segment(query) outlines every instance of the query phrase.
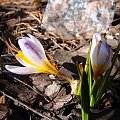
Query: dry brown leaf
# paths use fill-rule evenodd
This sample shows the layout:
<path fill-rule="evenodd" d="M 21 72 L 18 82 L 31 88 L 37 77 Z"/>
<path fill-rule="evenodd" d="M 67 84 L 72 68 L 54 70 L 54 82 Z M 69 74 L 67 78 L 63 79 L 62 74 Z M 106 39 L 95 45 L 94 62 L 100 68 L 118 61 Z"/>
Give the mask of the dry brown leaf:
<path fill-rule="evenodd" d="M 1 96 L 0 99 L 0 105 L 2 105 L 6 103 L 6 97 L 5 96 Z"/>

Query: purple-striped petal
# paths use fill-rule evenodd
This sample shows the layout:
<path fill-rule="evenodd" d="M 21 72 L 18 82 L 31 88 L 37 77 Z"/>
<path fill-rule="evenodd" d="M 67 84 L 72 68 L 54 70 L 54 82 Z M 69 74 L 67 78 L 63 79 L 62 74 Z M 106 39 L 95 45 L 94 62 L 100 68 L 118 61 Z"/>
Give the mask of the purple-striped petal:
<path fill-rule="evenodd" d="M 97 33 L 94 33 L 92 40 L 92 45 L 96 45 L 98 41 L 102 40 L 101 37 L 101 35 Z"/>
<path fill-rule="evenodd" d="M 44 49 L 42 45 L 37 38 L 36 38 L 30 34 L 26 34 L 29 36 L 30 40 L 31 41 L 35 43 L 36 45 L 36 47 L 37 45 L 40 50 L 40 52 L 41 50 L 44 55 L 45 56 L 46 56 L 45 53 Z"/>
<path fill-rule="evenodd" d="M 16 74 L 27 75 L 28 74 L 37 73 L 38 69 L 33 67 L 22 67 L 9 65 L 5 65 L 5 68 L 9 71 Z"/>
<path fill-rule="evenodd" d="M 28 39 L 30 38 L 25 37 L 27 38 L 19 39 L 18 43 L 24 55 L 25 56 L 32 62 L 37 65 L 41 65 L 43 62 L 44 61 L 48 60 L 47 59 L 46 55 L 45 57 L 45 52 L 44 54 L 42 47 L 40 50 L 40 47 L 39 47 L 33 42 Z"/>

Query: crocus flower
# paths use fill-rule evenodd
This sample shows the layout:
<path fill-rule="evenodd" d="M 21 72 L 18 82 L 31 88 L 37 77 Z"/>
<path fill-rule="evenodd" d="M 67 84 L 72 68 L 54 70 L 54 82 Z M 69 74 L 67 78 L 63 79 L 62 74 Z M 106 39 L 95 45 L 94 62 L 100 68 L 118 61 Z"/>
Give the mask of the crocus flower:
<path fill-rule="evenodd" d="M 76 94 L 77 89 L 79 82 L 80 81 L 74 80 L 71 78 L 67 76 L 63 73 L 59 71 L 53 66 L 51 64 L 48 60 L 45 54 L 44 48 L 43 47 L 41 43 L 33 36 L 29 34 L 28 33 L 28 37 L 24 37 L 18 40 L 18 44 L 19 44 L 21 50 L 14 50 L 15 52 L 17 51 L 16 58 L 23 66 L 24 67 L 9 65 L 5 65 L 5 68 L 9 71 L 13 73 L 19 74 L 21 75 L 25 75 L 35 73 L 46 73 L 50 74 L 59 75 L 66 79 L 70 83 L 71 89 L 71 94 Z"/>
<path fill-rule="evenodd" d="M 18 40 L 18 44 L 19 44 L 21 51 L 20 49 L 16 55 L 16 59 L 23 65 L 23 67 L 10 65 L 6 65 L 5 68 L 9 71 L 13 73 L 24 75 L 28 74 L 37 73 L 42 73 L 55 74 L 55 75 L 59 74 L 59 71 L 53 66 L 51 64 L 48 60 L 45 54 L 44 48 L 43 47 L 41 43 L 33 36 L 29 34 L 28 33 L 28 37 L 24 37 Z"/>
<path fill-rule="evenodd" d="M 94 76 L 95 79 L 97 79 L 97 77 L 101 76 L 104 72 L 110 68 L 111 64 L 110 48 L 109 47 L 105 39 L 103 41 L 100 34 L 96 33 L 93 35 L 91 48 L 90 55 L 91 62 Z"/>

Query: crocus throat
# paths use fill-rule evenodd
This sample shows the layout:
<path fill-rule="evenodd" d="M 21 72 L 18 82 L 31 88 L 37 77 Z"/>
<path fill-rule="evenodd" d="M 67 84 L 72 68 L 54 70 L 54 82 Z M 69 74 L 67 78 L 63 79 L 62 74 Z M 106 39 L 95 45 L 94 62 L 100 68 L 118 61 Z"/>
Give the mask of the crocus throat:
<path fill-rule="evenodd" d="M 26 56 L 23 55 L 22 51 L 18 51 L 18 55 L 17 53 L 16 57 L 21 59 L 25 62 L 33 66 L 38 68 L 39 69 L 35 72 L 40 73 L 56 74 L 57 75 L 59 73 L 57 69 L 51 65 L 49 61 L 47 60 L 44 61 L 43 59 L 43 63 L 40 65 L 42 66 L 34 64 L 33 62 L 29 60 Z"/>
<path fill-rule="evenodd" d="M 51 64 L 47 59 L 44 64 L 43 65 L 43 66 L 45 69 L 49 74 L 53 74 L 58 75 L 59 73 L 59 71 L 52 65 Z"/>
<path fill-rule="evenodd" d="M 18 51 L 18 55 L 17 53 L 16 57 L 21 59 L 25 62 L 33 66 L 38 67 L 37 65 L 30 61 L 27 57 L 23 55 L 22 51 Z"/>

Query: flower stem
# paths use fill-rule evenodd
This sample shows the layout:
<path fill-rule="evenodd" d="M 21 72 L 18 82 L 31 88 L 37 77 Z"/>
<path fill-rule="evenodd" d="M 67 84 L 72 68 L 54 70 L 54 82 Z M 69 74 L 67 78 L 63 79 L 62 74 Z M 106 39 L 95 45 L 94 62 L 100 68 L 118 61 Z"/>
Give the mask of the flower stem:
<path fill-rule="evenodd" d="M 71 94 L 76 95 L 77 95 L 78 86 L 80 81 L 78 80 L 74 80 L 74 79 L 67 76 L 63 73 L 61 72 L 59 72 L 59 75 L 64 78 L 70 83 L 71 89 Z"/>
<path fill-rule="evenodd" d="M 72 82 L 72 78 L 69 77 L 63 73 L 59 71 L 58 75 L 59 75 L 64 78 L 70 83 Z"/>
<path fill-rule="evenodd" d="M 89 89 L 88 82 L 85 70 L 83 73 L 81 84 L 81 99 L 82 113 L 82 120 L 89 120 L 90 104 L 90 100 L 88 99 L 90 99 L 89 94 Z"/>

